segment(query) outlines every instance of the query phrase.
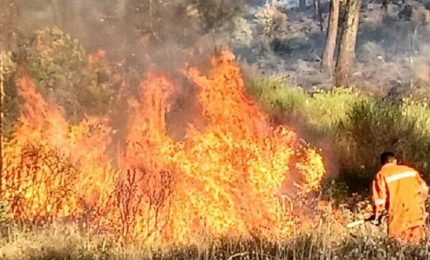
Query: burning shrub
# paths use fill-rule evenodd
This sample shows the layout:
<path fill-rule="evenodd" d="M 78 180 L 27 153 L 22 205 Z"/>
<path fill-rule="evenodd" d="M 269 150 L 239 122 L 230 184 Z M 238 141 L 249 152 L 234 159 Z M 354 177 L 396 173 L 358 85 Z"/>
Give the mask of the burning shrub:
<path fill-rule="evenodd" d="M 23 77 L 20 81 L 18 90 L 21 97 L 26 101 L 22 107 L 19 122 L 16 126 L 14 134 L 4 145 L 4 158 L 5 166 L 2 173 L 2 187 L 1 196 L 10 203 L 10 208 L 17 218 L 21 218 L 25 220 L 35 220 L 48 217 L 81 217 L 86 211 L 86 207 L 91 203 L 93 208 L 97 200 L 105 198 L 115 174 L 110 168 L 104 152 L 109 141 L 110 130 L 99 126 L 104 123 L 100 120 L 84 120 L 77 126 L 69 126 L 57 109 L 47 104 L 38 92 L 34 83 L 27 77 Z M 107 190 L 99 189 L 102 187 Z"/>
<path fill-rule="evenodd" d="M 8 147 L 5 152 L 5 163 L 6 167 L 2 174 L 2 187 L 1 200 L 7 202 L 10 210 L 15 218 L 22 221 L 31 221 L 35 223 L 42 221 L 47 221 L 49 217 L 53 217 L 70 216 L 69 208 L 70 202 L 68 199 L 72 194 L 73 187 L 77 179 L 77 171 L 71 164 L 71 160 L 57 151 L 46 147 L 42 145 L 26 145 L 22 150 L 18 151 Z M 19 160 L 11 160 L 20 155 Z M 12 154 L 17 152 L 20 154 Z"/>
<path fill-rule="evenodd" d="M 283 182 L 293 171 L 302 176 L 298 188 L 305 193 L 317 189 L 325 171 L 321 156 L 314 149 L 305 145 L 300 147 L 295 133 L 283 125 L 272 129 L 269 118 L 246 94 L 241 72 L 231 52 L 224 50 L 210 60 L 213 67 L 205 76 L 195 68 L 188 68 L 185 72 L 190 81 L 196 85 L 198 100 L 207 123 L 202 130 L 190 125 L 185 140 L 177 141 L 168 136 L 166 129 L 166 112 L 175 89 L 174 81 L 161 74 L 149 73 L 140 86 L 140 92 L 136 100 L 130 102 L 133 106 L 129 124 L 128 141 L 118 172 L 113 169 L 106 152 L 113 133 L 104 118 L 89 118 L 76 125 L 70 125 L 56 107 L 48 105 L 38 92 L 34 83 L 27 77 L 20 79 L 19 92 L 26 102 L 22 108 L 22 113 L 13 138 L 7 144 L 6 161 L 11 162 L 9 170 L 2 176 L 13 180 L 14 187 L 7 186 L 2 192 L 3 196 L 24 189 L 31 189 L 31 193 L 22 204 L 30 208 L 30 217 L 20 213 L 15 217 L 34 218 L 46 216 L 65 217 L 88 223 L 91 230 L 106 231 L 110 237 L 121 236 L 124 242 L 143 243 L 156 247 L 169 244 L 204 244 L 208 240 L 219 239 L 233 233 L 236 238 L 247 238 L 256 237 L 273 241 L 287 237 L 294 222 L 292 214 L 276 197 Z M 62 164 L 64 159 L 74 166 L 69 168 Z M 27 170 L 23 180 L 21 167 Z M 38 147 L 28 151 L 26 147 Z"/>
<path fill-rule="evenodd" d="M 114 234 L 120 234 L 122 241 L 125 245 L 137 241 L 144 244 L 148 240 L 152 242 L 156 241 L 166 227 L 170 220 L 169 216 L 164 215 L 167 209 L 168 214 L 175 214 L 169 211 L 171 206 L 171 198 L 174 188 L 174 177 L 172 173 L 167 171 L 154 173 L 143 169 L 139 170 L 134 169 L 128 170 L 126 175 L 121 178 L 118 182 L 111 198 L 115 208 L 119 209 L 108 217 L 113 225 L 110 228 L 114 230 Z"/>
<path fill-rule="evenodd" d="M 386 149 L 396 151 L 404 161 L 417 167 L 428 180 L 430 164 L 427 157 L 430 145 L 430 127 L 429 110 L 426 100 L 407 98 L 400 101 L 391 102 L 376 98 L 371 98 L 353 89 L 335 89 L 328 91 L 318 91 L 310 94 L 301 89 L 289 87 L 286 82 L 276 77 L 264 77 L 252 75 L 247 78 L 248 90 L 268 112 L 275 114 L 280 113 L 302 130 L 302 134 L 332 154 L 333 160 L 341 160 L 334 170 L 341 172 L 335 185 L 347 185 L 350 191 L 363 191 L 369 190 L 371 180 L 379 166 L 379 153 Z M 344 199 L 346 194 L 343 189 L 340 193 Z"/>

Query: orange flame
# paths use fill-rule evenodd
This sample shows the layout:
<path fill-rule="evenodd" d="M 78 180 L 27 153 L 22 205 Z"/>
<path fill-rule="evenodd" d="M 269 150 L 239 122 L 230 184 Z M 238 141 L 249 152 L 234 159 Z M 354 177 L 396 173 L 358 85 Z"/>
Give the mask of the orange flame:
<path fill-rule="evenodd" d="M 48 105 L 37 91 L 35 86 L 28 77 L 22 77 L 19 91 L 25 102 L 19 124 L 12 139 L 7 142 L 4 157 L 6 167 L 2 173 L 1 199 L 9 202 L 13 217 L 25 220 L 35 220 L 56 217 L 70 217 L 78 220 L 86 218 L 92 226 L 136 242 L 144 242 L 157 246 L 173 243 L 200 244 L 211 238 L 230 236 L 242 238 L 257 236 L 269 239 L 278 239 L 287 236 L 293 223 L 291 212 L 283 207 L 282 203 L 276 196 L 289 173 L 296 172 L 302 177 L 296 184 L 303 193 L 318 189 L 324 170 L 321 156 L 298 139 L 295 133 L 283 126 L 271 128 L 268 117 L 246 94 L 241 73 L 232 53 L 225 50 L 212 58 L 212 68 L 206 76 L 194 68 L 186 69 L 185 74 L 196 86 L 203 116 L 209 120 L 204 130 L 198 130 L 191 125 L 188 129 L 185 140 L 179 142 L 168 136 L 166 129 L 166 116 L 169 98 L 174 95 L 175 85 L 161 74 L 149 73 L 141 84 L 138 99 L 130 99 L 131 117 L 128 128 L 127 142 L 121 164 L 121 169 L 113 169 L 107 152 L 112 134 L 108 120 L 99 118 L 89 118 L 76 125 L 68 125 L 58 109 Z"/>
<path fill-rule="evenodd" d="M 35 84 L 25 75 L 19 82 L 19 93 L 26 101 L 23 107 L 21 116 L 13 138 L 5 144 L 4 155 L 4 162 L 5 168 L 2 173 L 2 201 L 8 201 L 16 218 L 37 219 L 43 219 L 47 217 L 62 217 L 75 216 L 82 214 L 88 203 L 93 206 L 97 197 L 105 196 L 109 190 L 109 185 L 113 185 L 114 174 L 107 163 L 105 152 L 110 136 L 110 130 L 101 119 L 88 119 L 75 126 L 69 126 L 57 107 L 49 106 L 37 91 Z"/>

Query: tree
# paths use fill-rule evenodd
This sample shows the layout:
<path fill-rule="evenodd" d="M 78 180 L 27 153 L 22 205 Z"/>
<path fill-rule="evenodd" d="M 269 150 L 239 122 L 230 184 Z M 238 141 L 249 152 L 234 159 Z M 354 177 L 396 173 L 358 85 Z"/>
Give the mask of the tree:
<path fill-rule="evenodd" d="M 346 0 L 344 7 L 344 17 L 342 23 L 342 30 L 340 38 L 339 52 L 337 57 L 337 61 L 335 71 L 335 86 L 340 87 L 347 86 L 351 75 L 351 71 L 352 67 L 355 57 L 355 50 L 357 34 L 359 22 L 360 9 L 361 5 L 361 0 Z"/>
<path fill-rule="evenodd" d="M 314 13 L 314 20 L 318 21 L 319 23 L 320 29 L 322 32 L 323 28 L 323 21 L 321 5 L 321 0 L 315 0 L 313 1 Z"/>
<path fill-rule="evenodd" d="M 305 10 L 307 6 L 306 0 L 299 0 L 299 9 L 301 10 Z"/>
<path fill-rule="evenodd" d="M 2 164 L 3 159 L 2 155 L 3 149 L 3 113 L 4 109 L 3 98 L 5 78 L 5 65 L 4 63 L 7 52 L 12 51 L 16 48 L 16 24 L 18 15 L 18 11 L 15 0 L 1 0 L 0 3 L 0 69 L 0 176 L 3 169 Z M 1 188 L 1 179 L 0 181 L 0 190 Z"/>
<path fill-rule="evenodd" d="M 2 188 L 2 181 L 3 161 L 3 136 L 2 132 L 3 116 L 3 102 L 4 76 L 3 53 L 4 52 L 0 51 L 0 192 Z"/>
<path fill-rule="evenodd" d="M 338 30 L 339 16 L 339 8 L 340 0 L 331 0 L 330 5 L 330 9 L 328 25 L 326 42 L 324 51 L 322 65 L 322 69 L 332 74 L 333 70 L 334 54 L 336 47 L 337 34 Z"/>

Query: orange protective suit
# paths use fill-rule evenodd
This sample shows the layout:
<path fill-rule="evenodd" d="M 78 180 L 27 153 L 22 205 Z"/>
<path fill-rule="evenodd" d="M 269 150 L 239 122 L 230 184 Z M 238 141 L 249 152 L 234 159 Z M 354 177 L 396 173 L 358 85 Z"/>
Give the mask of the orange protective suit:
<path fill-rule="evenodd" d="M 388 235 L 393 238 L 409 244 L 418 244 L 425 239 L 425 219 L 427 215 L 425 209 L 425 204 L 428 194 L 428 187 L 417 171 L 412 168 L 402 165 L 398 165 L 393 163 L 389 163 L 384 165 L 376 175 L 372 186 L 372 191 L 375 214 L 380 215 L 385 209 L 388 214 Z"/>

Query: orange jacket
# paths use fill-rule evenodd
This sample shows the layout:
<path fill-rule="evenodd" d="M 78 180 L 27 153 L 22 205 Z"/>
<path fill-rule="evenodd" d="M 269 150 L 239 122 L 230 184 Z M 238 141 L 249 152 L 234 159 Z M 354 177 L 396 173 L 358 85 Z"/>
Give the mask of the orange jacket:
<path fill-rule="evenodd" d="M 401 240 L 408 239 L 403 236 L 410 230 L 418 226 L 424 226 L 426 214 L 425 209 L 425 204 L 428 194 L 428 187 L 417 171 L 407 166 L 389 163 L 384 165 L 376 175 L 372 187 L 372 194 L 375 214 L 380 215 L 385 209 L 388 214 L 388 235 Z"/>

